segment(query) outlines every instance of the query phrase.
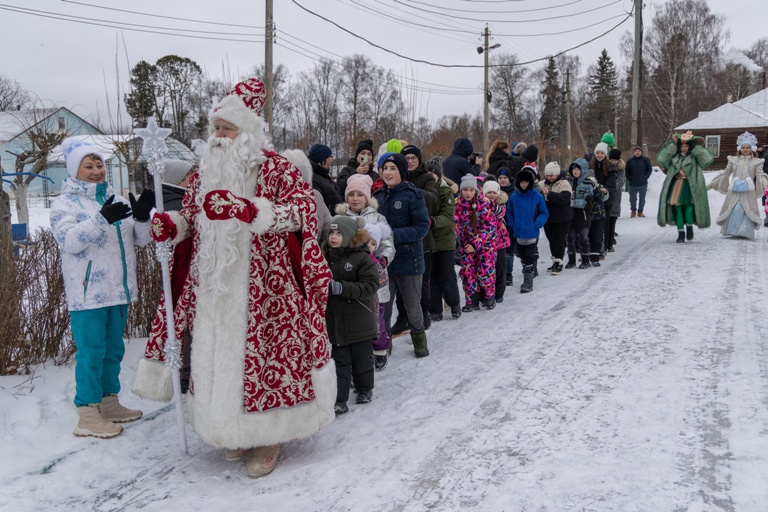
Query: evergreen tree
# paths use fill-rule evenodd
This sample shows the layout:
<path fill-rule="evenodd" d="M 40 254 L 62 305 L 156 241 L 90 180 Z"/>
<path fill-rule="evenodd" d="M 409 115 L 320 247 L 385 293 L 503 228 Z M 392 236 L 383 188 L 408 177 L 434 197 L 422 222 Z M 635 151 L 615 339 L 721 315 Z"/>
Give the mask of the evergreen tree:
<path fill-rule="evenodd" d="M 618 89 L 618 79 L 616 66 L 604 48 L 593 71 L 589 76 L 589 83 L 591 94 L 588 110 L 588 123 L 587 130 L 591 141 L 595 136 L 599 142 L 601 135 L 614 126 L 616 111 L 616 101 Z"/>
<path fill-rule="evenodd" d="M 157 116 L 156 85 L 156 77 L 157 71 L 156 67 L 143 60 L 133 67 L 130 72 L 130 83 L 131 89 L 130 93 L 125 95 L 124 99 L 127 112 L 132 119 L 132 126 L 137 127 L 142 127 L 146 125 L 147 118 L 154 115 Z"/>
<path fill-rule="evenodd" d="M 544 83 L 540 93 L 543 99 L 543 107 L 540 119 L 540 134 L 542 143 L 549 144 L 553 144 L 556 138 L 560 137 L 563 113 L 563 92 L 559 82 L 559 74 L 554 58 L 550 57 L 547 65 L 545 69 L 545 74 Z"/>

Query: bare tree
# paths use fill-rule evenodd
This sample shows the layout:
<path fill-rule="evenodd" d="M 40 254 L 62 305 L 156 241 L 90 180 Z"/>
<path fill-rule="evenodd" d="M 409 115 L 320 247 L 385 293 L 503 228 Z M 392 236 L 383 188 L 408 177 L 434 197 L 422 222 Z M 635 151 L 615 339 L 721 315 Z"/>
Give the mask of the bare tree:
<path fill-rule="evenodd" d="M 188 100 L 188 96 L 195 84 L 200 78 L 202 71 L 199 65 L 191 59 L 174 55 L 169 55 L 159 59 L 155 65 L 157 69 L 156 77 L 163 103 L 169 107 L 171 117 L 170 126 L 173 130 L 173 136 L 188 144 L 188 118 L 190 114 Z"/>
<path fill-rule="evenodd" d="M 0 74 L 0 112 L 15 110 L 20 110 L 26 108 L 30 102 L 30 93 L 24 89 L 18 81 L 8 78 Z"/>
<path fill-rule="evenodd" d="M 530 73 L 527 68 L 517 64 L 519 60 L 515 54 L 502 54 L 491 56 L 492 63 L 496 66 L 492 67 L 489 87 L 492 94 L 491 111 L 491 121 L 495 128 L 507 139 L 511 140 L 515 139 L 519 140 L 528 137 L 533 136 L 536 131 L 530 111 L 526 107 L 526 98 L 532 95 Z"/>

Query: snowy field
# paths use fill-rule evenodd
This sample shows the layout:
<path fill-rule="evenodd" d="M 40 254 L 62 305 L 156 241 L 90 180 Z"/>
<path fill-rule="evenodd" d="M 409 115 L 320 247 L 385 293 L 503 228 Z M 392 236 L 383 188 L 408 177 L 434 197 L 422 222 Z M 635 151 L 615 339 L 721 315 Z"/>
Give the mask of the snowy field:
<path fill-rule="evenodd" d="M 127 426 L 124 434 L 113 440 L 80 439 L 70 434 L 76 422 L 73 368 L 41 365 L 32 376 L 0 376 L 0 511 L 247 511 L 619 511 L 768 511 L 768 318 L 768 244 L 762 228 L 755 241 L 722 238 L 717 226 L 695 233 L 695 241 L 676 245 L 676 229 L 656 226 L 655 215 L 663 175 L 653 175 L 644 219 L 629 219 L 628 195 L 624 193 L 617 248 L 598 269 L 564 271 L 560 276 L 547 276 L 548 246 L 542 238 L 540 270 L 533 293 L 520 295 L 521 267 L 516 261 L 514 286 L 495 310 L 475 312 L 437 323 L 428 331 L 431 356 L 416 360 L 405 337 L 396 338 L 390 367 L 377 374 L 373 403 L 350 406 L 350 412 L 313 437 L 285 445 L 274 474 L 257 480 L 246 477 L 243 462 L 225 462 L 222 452 L 203 444 L 189 427 L 190 456 L 180 455 L 172 406 L 143 401 L 129 392 L 145 340 L 129 340 L 121 377 L 125 404 L 145 410 L 146 418 Z M 709 192 L 713 224 L 725 196 Z"/>

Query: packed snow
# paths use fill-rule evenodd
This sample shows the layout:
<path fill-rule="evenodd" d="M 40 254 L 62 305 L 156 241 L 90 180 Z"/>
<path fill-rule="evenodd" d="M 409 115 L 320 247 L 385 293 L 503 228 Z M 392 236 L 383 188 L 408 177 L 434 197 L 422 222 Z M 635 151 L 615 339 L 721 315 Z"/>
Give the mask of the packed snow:
<path fill-rule="evenodd" d="M 663 174 L 653 173 L 645 218 L 630 219 L 628 196 L 624 193 L 617 246 L 600 268 L 567 270 L 558 276 L 547 275 L 548 247 L 542 233 L 538 276 L 531 294 L 520 294 L 521 267 L 516 261 L 515 284 L 496 308 L 434 323 L 428 333 L 431 356 L 415 360 L 407 336 L 395 338 L 390 366 L 377 374 L 373 403 L 349 406 L 351 411 L 311 438 L 285 444 L 275 472 L 258 480 L 246 476 L 243 462 L 225 462 L 222 451 L 203 444 L 188 425 L 190 455 L 181 455 L 172 406 L 141 400 L 129 392 L 146 340 L 128 340 L 122 375 L 122 401 L 146 414 L 112 441 L 73 437 L 75 422 L 73 367 L 39 366 L 32 375 L 0 377 L 0 509 L 13 511 L 234 510 L 369 511 L 483 510 L 492 511 L 760 511 L 768 504 L 768 359 L 767 349 L 768 245 L 762 228 L 754 241 L 721 237 L 718 226 L 695 231 L 695 240 L 676 245 L 676 229 L 658 227 L 655 218 Z M 713 220 L 725 197 L 709 191 Z M 44 217 L 35 206 L 32 219 Z"/>

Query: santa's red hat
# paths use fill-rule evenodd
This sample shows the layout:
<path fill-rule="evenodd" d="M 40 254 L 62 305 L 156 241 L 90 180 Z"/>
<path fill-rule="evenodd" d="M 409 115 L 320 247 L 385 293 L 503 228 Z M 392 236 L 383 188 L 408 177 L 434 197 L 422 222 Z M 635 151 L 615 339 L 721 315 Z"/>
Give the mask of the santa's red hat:
<path fill-rule="evenodd" d="M 218 102 L 214 104 L 209 115 L 209 126 L 213 131 L 214 120 L 219 119 L 230 122 L 243 131 L 263 130 L 264 122 L 261 116 L 267 96 L 266 86 L 258 78 L 249 78 L 237 84 Z"/>

